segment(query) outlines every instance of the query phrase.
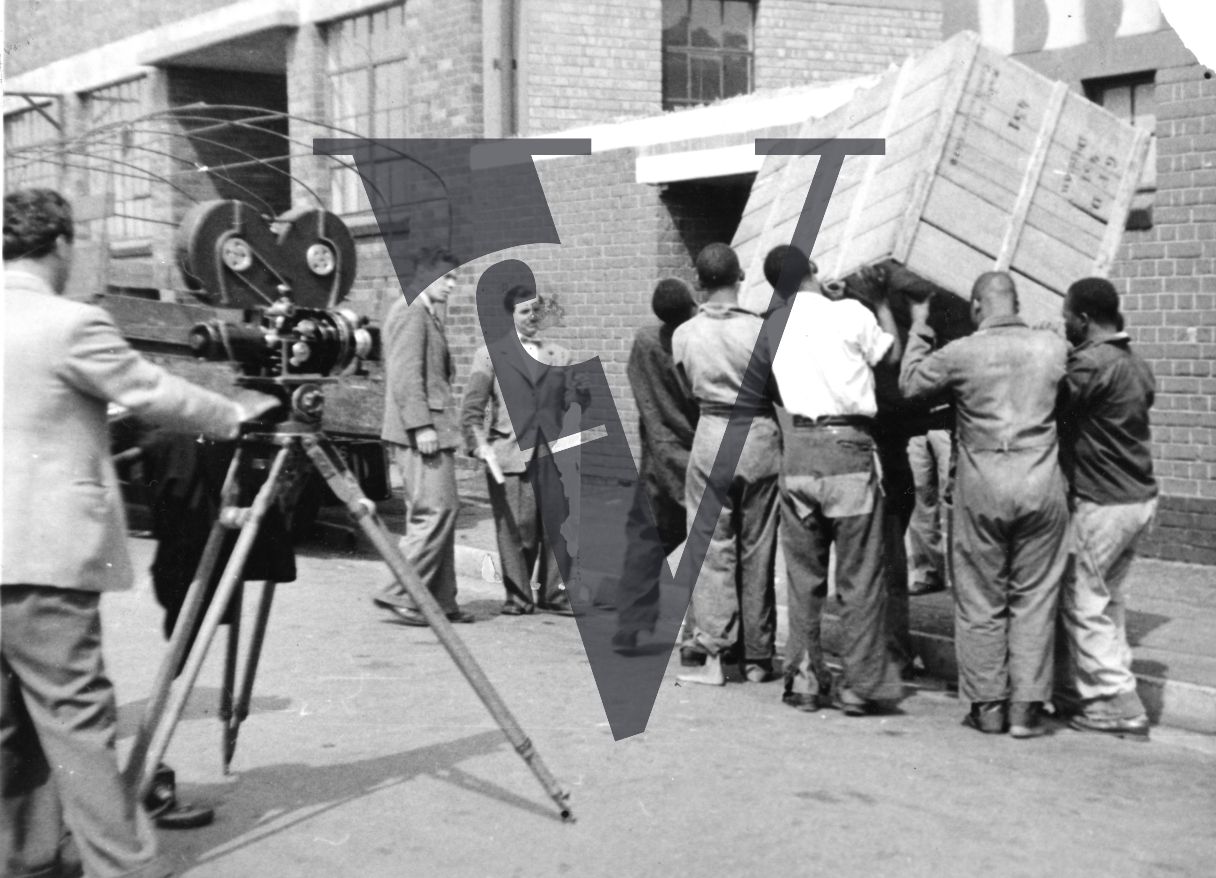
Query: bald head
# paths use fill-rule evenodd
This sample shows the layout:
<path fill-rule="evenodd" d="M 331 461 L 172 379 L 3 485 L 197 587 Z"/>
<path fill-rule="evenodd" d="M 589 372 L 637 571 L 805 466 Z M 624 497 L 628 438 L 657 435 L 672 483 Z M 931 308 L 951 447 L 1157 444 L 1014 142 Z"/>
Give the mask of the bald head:
<path fill-rule="evenodd" d="M 1016 288 L 1013 279 L 1007 272 L 993 271 L 979 275 L 973 286 L 971 296 L 973 314 L 976 324 L 988 317 L 1017 315 L 1018 311 L 1018 301 Z"/>

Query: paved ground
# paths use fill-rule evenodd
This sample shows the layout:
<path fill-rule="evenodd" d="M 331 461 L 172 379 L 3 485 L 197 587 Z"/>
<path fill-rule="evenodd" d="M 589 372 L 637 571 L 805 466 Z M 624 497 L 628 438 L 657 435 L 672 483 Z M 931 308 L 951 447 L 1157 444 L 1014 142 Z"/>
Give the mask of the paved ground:
<path fill-rule="evenodd" d="M 668 874 L 775 876 L 1039 876 L 1209 876 L 1216 853 L 1216 739 L 1160 728 L 1149 745 L 1092 737 L 1064 729 L 1035 742 L 981 736 L 958 725 L 963 709 L 944 691 L 924 690 L 908 700 L 900 717 L 850 719 L 829 710 L 806 715 L 779 704 L 780 684 L 734 684 L 719 690 L 677 685 L 670 668 L 645 735 L 613 742 L 572 620 L 553 617 L 497 618 L 498 585 L 462 577 L 461 596 L 480 621 L 458 629 L 556 776 L 568 786 L 578 823 L 566 826 L 429 631 L 395 625 L 370 604 L 369 595 L 387 576 L 378 560 L 313 548 L 300 554 L 300 581 L 280 588 L 255 697 L 230 777 L 220 775 L 216 707 L 220 649 L 215 649 L 168 754 L 184 798 L 215 803 L 220 819 L 206 830 L 161 834 L 164 849 L 185 876 L 646 876 Z M 106 656 L 120 696 L 120 749 L 129 743 L 162 650 L 157 609 L 146 581 L 134 592 L 105 597 Z M 147 569 L 153 543 L 133 539 L 137 569 Z"/>

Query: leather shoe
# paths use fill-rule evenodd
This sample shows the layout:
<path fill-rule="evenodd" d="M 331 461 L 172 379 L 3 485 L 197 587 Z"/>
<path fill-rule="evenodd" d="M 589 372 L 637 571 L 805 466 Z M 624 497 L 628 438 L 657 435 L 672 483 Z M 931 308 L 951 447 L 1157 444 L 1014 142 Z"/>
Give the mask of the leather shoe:
<path fill-rule="evenodd" d="M 214 821 L 215 813 L 212 807 L 190 803 L 176 803 L 168 810 L 163 812 L 155 818 L 156 825 L 163 829 L 191 829 L 205 827 Z"/>
<path fill-rule="evenodd" d="M 1147 715 L 1143 714 L 1129 718 L 1100 718 L 1090 717 L 1083 714 L 1078 714 L 1070 718 L 1069 723 L 1070 727 L 1076 730 L 1086 732 L 1102 733 L 1137 741 L 1149 741 L 1149 721 Z"/>
<path fill-rule="evenodd" d="M 1009 715 L 1009 734 L 1012 738 L 1025 739 L 1038 737 L 1050 734 L 1050 729 L 1042 722 L 1041 706 L 1039 702 L 1023 702 L 1015 701 L 1010 704 Z"/>
<path fill-rule="evenodd" d="M 818 696 L 813 693 L 802 693 L 791 691 L 783 692 L 782 702 L 789 706 L 804 712 L 813 712 L 819 709 L 820 703 Z"/>
<path fill-rule="evenodd" d="M 619 630 L 613 634 L 611 642 L 613 650 L 619 654 L 628 655 L 632 654 L 637 648 L 638 636 L 638 632 L 633 630 Z"/>
<path fill-rule="evenodd" d="M 474 615 L 461 609 L 445 614 L 447 618 L 451 623 L 464 624 L 472 624 L 475 620 Z"/>
<path fill-rule="evenodd" d="M 963 725 L 986 734 L 1002 734 L 1006 732 L 1008 727 L 1006 721 L 1006 704 L 1003 700 L 993 702 L 977 702 L 972 704 L 970 711 L 963 721 Z"/>
<path fill-rule="evenodd" d="M 697 667 L 705 664 L 706 656 L 705 652 L 689 647 L 680 647 L 680 664 L 684 667 Z"/>
<path fill-rule="evenodd" d="M 536 606 L 541 612 L 558 615 L 567 616 L 574 616 L 574 611 L 570 603 L 569 598 L 564 595 L 554 600 L 547 602 L 538 602 Z"/>
<path fill-rule="evenodd" d="M 430 627 L 426 619 L 418 610 L 401 607 L 393 606 L 389 608 L 401 623 L 413 627 Z"/>
<path fill-rule="evenodd" d="M 774 679 L 774 675 L 771 662 L 755 662 L 753 663 L 745 663 L 744 668 L 744 676 L 747 681 L 753 683 L 763 683 L 768 682 Z"/>
<path fill-rule="evenodd" d="M 940 581 L 936 582 L 919 581 L 909 584 L 907 591 L 909 596 L 919 596 L 946 591 L 946 585 Z"/>
<path fill-rule="evenodd" d="M 535 604 L 529 603 L 525 604 L 514 600 L 505 601 L 500 610 L 500 615 L 516 616 L 532 615 L 536 610 Z"/>

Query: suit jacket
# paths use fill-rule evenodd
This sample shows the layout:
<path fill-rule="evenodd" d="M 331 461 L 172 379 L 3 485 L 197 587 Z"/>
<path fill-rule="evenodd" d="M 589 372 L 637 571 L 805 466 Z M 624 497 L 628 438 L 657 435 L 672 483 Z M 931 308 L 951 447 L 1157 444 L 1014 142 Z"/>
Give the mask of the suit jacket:
<path fill-rule="evenodd" d="M 412 306 L 399 296 L 390 308 L 382 327 L 382 346 L 385 353 L 385 405 L 381 439 L 413 448 L 414 442 L 411 431 L 430 426 L 437 431 L 440 449 L 456 449 L 460 443 L 460 430 L 452 387 L 454 368 L 443 327 L 424 301 L 416 300 Z"/>
<path fill-rule="evenodd" d="M 90 591 L 127 589 L 132 581 L 123 504 L 110 454 L 107 402 L 118 403 L 138 417 L 176 429 L 230 439 L 238 434 L 241 411 L 233 401 L 184 381 L 143 359 L 126 343 L 104 309 L 59 297 L 36 276 L 6 269 L 2 301 L 4 330 L 3 491 L 3 540 L 0 558 L 0 585 L 41 585 Z"/>
<path fill-rule="evenodd" d="M 685 476 L 699 413 L 695 400 L 686 394 L 676 369 L 672 353 L 672 328 L 661 324 L 643 327 L 636 333 L 626 370 L 637 408 L 641 450 L 640 474 L 650 483 L 658 487 L 665 496 L 683 503 L 685 488 Z"/>
<path fill-rule="evenodd" d="M 483 440 L 488 440 L 504 473 L 523 473 L 537 446 L 560 435 L 567 404 L 567 382 L 563 372 L 544 367 L 568 365 L 572 359 L 569 351 L 556 343 L 538 340 L 535 361 L 519 363 L 509 352 L 511 347 L 520 344 L 515 336 L 509 335 L 493 343 L 497 349 L 493 359 L 488 347 L 482 346 L 474 357 L 461 408 L 461 423 L 468 451 L 472 453 Z M 512 418 L 503 395 L 502 383 L 494 373 L 493 360 L 509 363 L 510 374 L 502 378 L 526 403 L 516 406 L 516 420 Z"/>

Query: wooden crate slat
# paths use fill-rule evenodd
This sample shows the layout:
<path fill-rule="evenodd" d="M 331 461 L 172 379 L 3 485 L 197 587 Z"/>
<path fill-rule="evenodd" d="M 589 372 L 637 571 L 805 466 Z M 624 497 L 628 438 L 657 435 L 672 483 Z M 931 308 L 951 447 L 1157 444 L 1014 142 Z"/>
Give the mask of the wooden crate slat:
<path fill-rule="evenodd" d="M 992 269 L 993 259 L 968 244 L 928 223 L 920 223 L 918 229 L 916 246 L 904 264 L 907 269 L 924 279 L 965 298 L 969 296 L 971 283 L 979 274 Z"/>
<path fill-rule="evenodd" d="M 981 194 L 992 203 L 1005 206 L 1012 211 L 1025 172 L 1008 163 L 1008 154 L 984 150 L 994 138 L 990 133 L 980 129 L 973 129 L 972 143 L 942 165 L 941 174 Z M 1048 149 L 1048 154 L 1031 207 L 1050 213 L 1068 227 L 1081 223 L 1087 228 L 1101 227 L 1104 231 L 1107 223 L 1095 215 L 1082 211 L 1069 199 L 1058 192 L 1058 179 L 1063 173 L 1053 168 L 1051 156 L 1056 147 L 1053 143 Z"/>
<path fill-rule="evenodd" d="M 942 98 L 942 111 L 931 139 L 925 149 L 926 164 L 911 187 L 903 226 L 896 238 L 892 256 L 898 261 L 905 263 L 916 233 L 916 227 L 932 182 L 943 160 L 953 120 L 964 97 L 966 86 L 979 53 L 978 36 L 964 33 L 959 38 L 966 37 L 962 45 L 964 50 L 959 59 L 959 69 L 965 71 L 953 80 Z"/>
<path fill-rule="evenodd" d="M 943 177 L 939 177 L 934 182 L 921 215 L 923 222 L 934 226 L 953 236 L 961 239 L 984 254 L 990 261 L 990 268 L 994 266 L 1004 234 L 1004 220 L 1009 213 L 993 205 L 973 193 Z"/>
<path fill-rule="evenodd" d="M 1029 210 L 1039 186 L 1049 147 L 1063 108 L 1068 88 L 1065 83 L 1059 82 L 1054 85 L 1047 108 L 1040 123 L 1037 137 L 1029 155 L 1025 173 L 1014 207 L 1006 223 L 1005 234 L 997 255 L 997 268 L 1003 270 L 1008 268 L 1018 245 Z"/>
<path fill-rule="evenodd" d="M 1141 178 L 1144 164 L 1149 155 L 1150 135 L 1147 130 L 1138 130 L 1136 138 L 1129 151 L 1127 172 L 1111 211 L 1113 216 L 1119 218 L 1119 223 L 1111 223 L 1107 226 L 1105 235 L 1095 257 L 1091 270 L 1093 275 L 1104 276 L 1108 272 L 1114 259 L 1120 243 L 1125 217 L 1129 210 L 1139 182 Z"/>
<path fill-rule="evenodd" d="M 1077 249 L 1071 242 L 1048 235 L 1027 224 L 1012 259 L 1012 267 L 1038 280 L 1049 287 L 1061 291 L 1065 290 L 1072 282 L 1090 274 L 1094 254 Z"/>

